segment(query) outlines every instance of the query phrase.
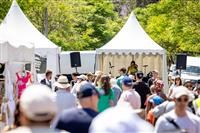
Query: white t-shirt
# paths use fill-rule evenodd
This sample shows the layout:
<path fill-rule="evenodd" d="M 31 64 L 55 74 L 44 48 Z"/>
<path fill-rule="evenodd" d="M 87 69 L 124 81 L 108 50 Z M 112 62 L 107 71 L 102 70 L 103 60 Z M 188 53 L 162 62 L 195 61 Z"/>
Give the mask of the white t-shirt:
<path fill-rule="evenodd" d="M 131 106 L 135 109 L 140 109 L 141 105 L 141 100 L 140 96 L 135 90 L 131 89 L 132 90 L 126 90 L 122 92 L 124 93 L 122 93 L 118 102 L 119 103 L 123 102 L 127 102 L 130 103 Z"/>
<path fill-rule="evenodd" d="M 76 105 L 76 100 L 75 96 L 71 93 L 66 91 L 67 90 L 57 90 L 56 95 L 56 100 L 58 109 L 58 113 L 62 112 L 63 110 L 72 108 L 76 107 L 77 103 Z"/>
<path fill-rule="evenodd" d="M 8 132 L 9 133 L 69 133 L 66 131 L 64 131 L 52 129 L 48 127 L 44 127 L 40 126 L 36 127 L 24 127 L 26 126 L 22 127 L 24 126 L 17 128 Z"/>
<path fill-rule="evenodd" d="M 96 117 L 94 118 L 90 127 L 89 133 L 149 133 L 153 132 L 153 128 L 150 123 L 147 122 L 140 118 L 134 111 L 130 105 L 131 104 L 125 103 L 124 103 L 108 109 L 101 113 Z"/>
<path fill-rule="evenodd" d="M 173 110 L 169 112 L 160 117 L 156 123 L 155 127 L 155 131 L 156 133 L 167 132 L 171 132 L 176 131 L 176 127 L 172 124 L 169 122 L 168 122 L 166 118 L 170 118 L 174 119 L 174 121 L 181 129 L 185 129 L 187 132 L 188 133 L 200 133 L 200 118 L 196 116 L 188 111 L 187 110 L 187 115 L 183 117 L 179 117 L 175 114 L 175 110 Z"/>

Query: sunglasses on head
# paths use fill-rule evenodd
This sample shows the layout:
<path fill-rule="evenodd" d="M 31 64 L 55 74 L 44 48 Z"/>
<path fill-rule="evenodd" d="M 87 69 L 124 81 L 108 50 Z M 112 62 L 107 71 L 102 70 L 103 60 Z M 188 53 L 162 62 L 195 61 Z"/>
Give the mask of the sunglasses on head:
<path fill-rule="evenodd" d="M 180 102 L 188 102 L 189 99 L 185 97 L 186 98 L 177 98 L 177 101 Z"/>

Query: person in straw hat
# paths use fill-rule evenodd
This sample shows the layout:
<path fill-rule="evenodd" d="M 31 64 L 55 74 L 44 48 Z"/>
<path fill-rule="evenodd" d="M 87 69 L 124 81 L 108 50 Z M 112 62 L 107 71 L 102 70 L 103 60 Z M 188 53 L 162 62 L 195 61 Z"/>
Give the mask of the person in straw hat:
<path fill-rule="evenodd" d="M 63 110 L 72 108 L 76 107 L 76 100 L 75 96 L 71 93 L 70 92 L 71 86 L 68 82 L 68 80 L 66 76 L 59 76 L 59 77 L 57 81 L 57 82 L 54 83 L 54 86 L 57 87 L 58 90 L 56 92 L 56 97 L 58 109 L 58 113 L 62 112 Z"/>

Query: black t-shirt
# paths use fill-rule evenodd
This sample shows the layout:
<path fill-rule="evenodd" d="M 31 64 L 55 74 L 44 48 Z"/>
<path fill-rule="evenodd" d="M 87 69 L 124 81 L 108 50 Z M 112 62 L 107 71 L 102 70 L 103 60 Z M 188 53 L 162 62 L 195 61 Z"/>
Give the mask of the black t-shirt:
<path fill-rule="evenodd" d="M 153 86 L 154 79 L 152 78 L 151 77 L 148 81 L 148 85 L 150 88 L 152 84 Z"/>
<path fill-rule="evenodd" d="M 147 96 L 146 98 L 147 94 L 150 94 L 150 90 L 147 84 L 144 83 L 146 82 L 135 82 L 133 85 L 133 90 L 134 88 L 136 92 L 137 91 L 141 98 L 141 108 L 144 109 L 145 107 L 144 103 L 145 103 Z"/>
<path fill-rule="evenodd" d="M 72 133 L 88 133 L 89 128 L 92 121 L 94 117 L 96 117 L 98 114 L 99 113 L 91 109 L 87 108 L 82 109 L 74 108 L 76 109 L 72 109 L 64 111 L 60 116 L 58 121 L 56 125 L 57 130 L 58 129 L 65 130 Z"/>

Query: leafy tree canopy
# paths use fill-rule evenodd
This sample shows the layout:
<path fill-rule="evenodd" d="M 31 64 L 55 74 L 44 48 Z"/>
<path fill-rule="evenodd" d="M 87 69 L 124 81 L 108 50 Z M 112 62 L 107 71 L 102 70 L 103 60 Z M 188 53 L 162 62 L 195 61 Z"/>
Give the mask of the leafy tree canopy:
<path fill-rule="evenodd" d="M 189 53 L 193 55 L 199 53 L 200 49 L 200 35 L 199 37 L 200 31 L 200 2 L 198 1 L 192 0 L 194 1 L 186 0 L 161 0 L 159 3 L 155 4 L 151 4 L 149 5 L 145 8 L 139 8 L 135 9 L 135 12 L 139 20 L 145 29 L 146 31 L 152 38 L 154 40 L 168 51 L 168 56 L 171 57 L 176 53 L 179 52 L 185 52 Z"/>
<path fill-rule="evenodd" d="M 104 0 L 86 0 L 88 1 L 82 0 L 16 0 L 26 15 L 38 30 L 44 33 L 45 29 L 44 23 L 46 15 L 45 13 L 45 9 L 48 9 L 48 38 L 58 45 L 62 47 L 63 50 L 93 50 L 103 45 L 109 41 L 119 30 L 123 24 L 123 19 L 118 17 L 118 13 L 114 11 L 114 6 L 112 2 Z M 6 14 L 13 0 L 0 0 L 0 21 L 2 21 Z"/>

